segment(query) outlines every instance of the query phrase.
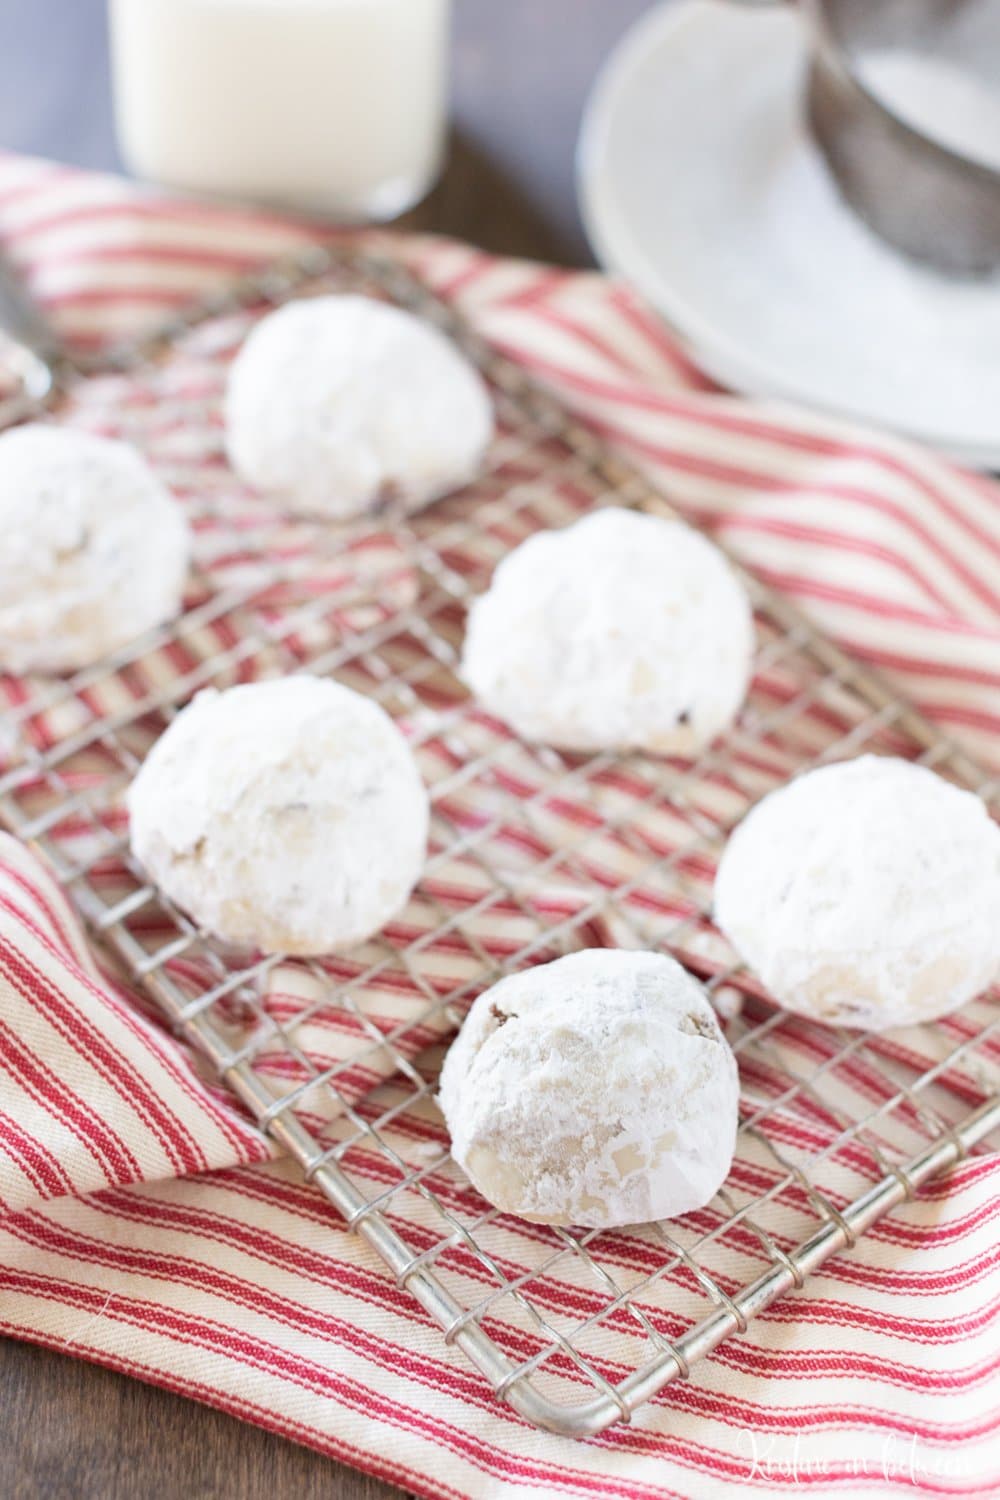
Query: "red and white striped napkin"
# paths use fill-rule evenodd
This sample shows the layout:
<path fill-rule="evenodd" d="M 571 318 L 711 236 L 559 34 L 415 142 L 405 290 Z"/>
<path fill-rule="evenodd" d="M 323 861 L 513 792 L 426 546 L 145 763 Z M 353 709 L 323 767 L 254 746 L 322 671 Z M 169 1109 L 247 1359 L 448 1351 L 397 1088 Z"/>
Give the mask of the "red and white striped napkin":
<path fill-rule="evenodd" d="M 581 1444 L 538 1433 L 498 1403 L 363 1245 L 340 1229 L 321 1195 L 279 1159 L 142 1007 L 100 975 L 60 894 L 29 851 L 0 835 L 0 1329 L 128 1372 L 232 1412 L 428 1496 L 712 1497 L 789 1492 L 993 1496 L 1000 1490 L 998 1160 L 979 1155 L 883 1221 L 851 1254 L 842 1256 L 635 1415 L 633 1423 Z M 827 632 L 884 673 L 983 761 L 1000 768 L 1000 490 L 905 444 L 785 407 L 752 403 L 718 392 L 629 290 L 601 276 L 496 260 L 460 244 L 378 235 L 505 352 L 535 370 L 577 412 L 655 475 L 681 510 L 726 540 L 760 576 L 795 597 Z M 21 159 L 0 158 L 0 239 L 68 341 L 89 349 L 140 331 L 206 288 L 310 240 L 310 226 L 268 216 L 165 201 L 118 181 Z"/>

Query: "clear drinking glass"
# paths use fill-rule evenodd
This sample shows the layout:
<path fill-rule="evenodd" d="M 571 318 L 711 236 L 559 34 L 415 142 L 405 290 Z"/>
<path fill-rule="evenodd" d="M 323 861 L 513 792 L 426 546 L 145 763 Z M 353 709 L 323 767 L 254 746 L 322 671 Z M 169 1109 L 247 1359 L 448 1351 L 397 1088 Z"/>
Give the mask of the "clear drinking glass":
<path fill-rule="evenodd" d="M 117 132 L 125 164 L 139 177 L 176 188 L 317 213 L 348 221 L 386 220 L 400 214 L 426 194 L 441 168 L 446 134 L 451 0 L 108 0 Z"/>

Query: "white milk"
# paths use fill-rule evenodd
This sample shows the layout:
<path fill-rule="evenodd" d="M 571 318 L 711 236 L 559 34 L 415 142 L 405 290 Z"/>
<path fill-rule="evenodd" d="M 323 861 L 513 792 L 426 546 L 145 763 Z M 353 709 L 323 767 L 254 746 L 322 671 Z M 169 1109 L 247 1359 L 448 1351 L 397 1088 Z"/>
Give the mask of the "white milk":
<path fill-rule="evenodd" d="M 440 168 L 445 131 L 450 0 L 109 0 L 118 138 L 124 159 L 135 175 L 174 187 L 297 208 L 351 220 L 392 218 L 426 193 Z"/>

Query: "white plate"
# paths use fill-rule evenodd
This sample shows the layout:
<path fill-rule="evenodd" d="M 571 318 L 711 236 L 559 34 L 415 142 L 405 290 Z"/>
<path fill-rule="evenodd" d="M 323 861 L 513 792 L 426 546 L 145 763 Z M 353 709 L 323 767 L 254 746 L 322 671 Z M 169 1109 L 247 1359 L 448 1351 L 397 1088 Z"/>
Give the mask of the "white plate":
<path fill-rule="evenodd" d="M 596 254 L 604 264 L 628 277 L 686 338 L 699 365 L 721 382 L 753 394 L 782 397 L 911 435 L 981 467 L 1000 466 L 1000 281 L 956 283 L 910 263 L 884 245 L 844 205 L 800 121 L 805 49 L 802 26 L 790 7 L 757 12 L 718 0 L 666 0 L 635 25 L 605 66 L 588 105 L 580 144 L 579 187 L 584 220 Z"/>

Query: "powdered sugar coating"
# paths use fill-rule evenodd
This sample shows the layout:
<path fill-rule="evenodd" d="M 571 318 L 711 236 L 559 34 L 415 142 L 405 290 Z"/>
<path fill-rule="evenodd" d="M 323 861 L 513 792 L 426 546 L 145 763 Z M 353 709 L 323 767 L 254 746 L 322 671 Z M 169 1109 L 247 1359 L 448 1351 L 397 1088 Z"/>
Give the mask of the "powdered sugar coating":
<path fill-rule="evenodd" d="M 953 1011 L 986 987 L 1000 972 L 1000 831 L 977 796 L 959 789 L 927 769 L 898 759 L 868 756 L 809 772 L 762 800 L 729 839 L 715 883 L 715 920 L 775 998 L 790 1009 L 823 1021 L 872 1031 L 924 1022 Z"/>
<path fill-rule="evenodd" d="M 690 755 L 730 724 L 747 693 L 753 648 L 752 613 L 743 587 L 718 548 L 683 523 L 612 507 L 595 513 L 564 530 L 534 534 L 499 564 L 488 592 L 475 602 L 469 616 L 462 666 L 463 677 L 481 704 L 529 740 L 583 752 L 617 747 Z"/>
<path fill-rule="evenodd" d="M 360 942 L 375 933 L 404 906 L 423 868 L 428 828 L 428 798 L 405 737 L 378 705 L 337 683 L 304 675 L 199 694 L 154 745 L 129 792 L 132 849 L 155 883 L 202 926 L 223 939 L 267 952 L 318 954 Z"/>
<path fill-rule="evenodd" d="M 12 429 L 0 436 L 0 668 L 14 673 L 71 671 L 93 663 L 179 612 L 189 565 L 191 535 L 179 505 L 137 452 L 124 443 L 38 422 Z"/>
<path fill-rule="evenodd" d="M 583 951 L 506 978 L 478 997 L 446 1058 L 440 1082 L 440 1102 L 451 1134 L 453 1155 L 482 1194 L 499 1208 L 541 1222 L 603 1227 L 674 1217 L 706 1204 L 725 1179 L 732 1161 L 737 1120 L 738 1082 L 734 1058 L 701 987 L 672 958 L 652 953 L 604 949 Z"/>
<path fill-rule="evenodd" d="M 396 307 L 361 296 L 338 295 L 293 301 L 264 318 L 249 335 L 231 370 L 226 405 L 227 447 L 233 468 L 248 484 L 281 500 L 292 512 L 338 518 L 358 516 L 391 500 L 410 512 L 474 478 L 493 434 L 491 399 L 478 373 L 447 338 L 429 324 Z"/>

